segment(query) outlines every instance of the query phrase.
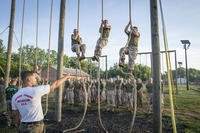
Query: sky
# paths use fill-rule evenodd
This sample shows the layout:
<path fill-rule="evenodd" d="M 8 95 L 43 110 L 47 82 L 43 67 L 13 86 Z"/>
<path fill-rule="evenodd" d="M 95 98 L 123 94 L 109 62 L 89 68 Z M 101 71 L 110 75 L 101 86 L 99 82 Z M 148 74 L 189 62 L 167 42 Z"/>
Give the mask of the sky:
<path fill-rule="evenodd" d="M 200 32 L 200 7 L 199 9 L 200 0 L 162 0 L 166 28 L 167 32 L 168 44 L 169 50 L 176 50 L 177 54 L 177 62 L 183 62 L 182 67 L 185 67 L 185 55 L 183 47 L 180 40 L 188 40 L 192 43 L 187 51 L 188 53 L 188 68 L 200 69 L 200 62 L 198 61 L 200 58 L 200 38 L 199 40 Z M 119 58 L 119 50 L 126 44 L 127 36 L 123 31 L 129 20 L 129 0 L 104 0 L 104 19 L 108 20 L 112 28 L 107 46 L 103 49 L 102 54 L 104 55 L 108 55 L 108 65 L 109 67 L 118 62 Z M 80 0 L 80 33 L 83 40 L 87 47 L 86 52 L 86 56 L 93 56 L 95 48 L 96 42 L 100 35 L 98 31 L 101 21 L 101 0 Z M 138 50 L 140 52 L 151 52 L 151 39 L 150 16 L 150 0 L 132 0 L 132 23 L 137 26 L 141 35 Z M 65 36 L 64 41 L 64 53 L 69 56 L 76 56 L 71 50 L 71 42 L 70 38 L 74 28 L 76 29 L 78 0 L 66 0 Z M 23 45 L 30 44 L 35 46 L 36 40 L 36 5 L 37 0 L 26 0 L 24 27 Z M 47 50 L 48 46 L 50 11 L 50 6 L 51 0 L 39 0 L 39 26 L 38 47 Z M 59 22 L 60 0 L 54 0 L 53 11 L 51 45 L 51 49 L 58 51 L 58 32 Z M 11 0 L 0 0 L 0 33 L 9 25 L 10 17 Z M 20 40 L 22 12 L 23 0 L 16 0 L 16 6 L 14 30 L 19 41 Z M 150 66 L 150 55 L 137 55 L 136 63 Z M 163 43 L 161 19 L 159 14 L 160 50 L 164 51 Z M 8 38 L 8 30 L 0 35 L 0 39 L 3 39 L 5 45 L 7 46 Z M 165 55 L 161 53 L 161 70 L 166 71 L 165 59 Z M 20 46 L 14 37 L 13 46 L 13 51 L 17 51 Z M 172 69 L 176 68 L 175 67 L 174 53 L 170 53 L 171 59 Z M 105 59 L 102 59 L 101 64 L 102 69 L 105 68 Z"/>

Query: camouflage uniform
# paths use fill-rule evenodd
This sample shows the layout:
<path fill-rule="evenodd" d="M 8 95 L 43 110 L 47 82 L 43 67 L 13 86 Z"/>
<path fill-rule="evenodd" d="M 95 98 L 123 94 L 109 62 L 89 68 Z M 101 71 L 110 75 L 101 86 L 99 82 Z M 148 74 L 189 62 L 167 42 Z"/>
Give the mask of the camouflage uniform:
<path fill-rule="evenodd" d="M 28 124 L 26 124 L 20 123 L 20 128 L 19 126 L 20 133 L 43 133 L 44 131 L 44 123 L 42 122 L 34 124 L 29 123 L 31 124 L 26 123 Z"/>
<path fill-rule="evenodd" d="M 91 89 L 92 83 L 88 80 L 89 81 L 86 81 L 85 85 L 86 87 L 88 99 L 87 97 L 88 101 L 89 105 L 91 102 Z"/>
<path fill-rule="evenodd" d="M 122 105 L 122 96 L 121 98 L 122 94 L 122 88 L 121 90 L 122 83 L 123 82 L 119 79 L 118 78 L 115 82 L 116 94 L 116 105 L 117 107 L 121 105 Z"/>
<path fill-rule="evenodd" d="M 74 104 L 74 85 L 72 81 L 70 81 L 69 84 L 67 91 L 67 98 L 68 104 Z"/>
<path fill-rule="evenodd" d="M 139 106 L 142 107 L 142 98 L 143 94 L 142 91 L 143 91 L 142 87 L 143 87 L 141 79 L 138 79 L 136 84 L 137 86 L 137 104 L 139 108 Z"/>
<path fill-rule="evenodd" d="M 109 80 L 111 81 L 109 81 L 106 83 L 107 97 L 107 102 L 109 106 L 114 107 L 116 106 L 115 101 L 116 94 L 115 91 L 115 83 L 114 85 L 113 81 Z"/>
<path fill-rule="evenodd" d="M 124 47 L 120 49 L 120 54 L 119 52 L 120 57 L 119 64 L 120 66 L 124 66 L 125 58 L 125 54 L 128 54 L 129 59 L 129 63 L 128 64 L 129 70 L 133 71 L 134 70 L 135 60 L 137 56 L 138 48 L 138 43 L 140 35 L 138 31 L 137 30 L 137 34 L 135 31 L 128 31 L 129 24 L 128 24 L 125 29 L 125 33 L 127 34 L 129 38 L 128 39 L 128 47 Z M 136 27 L 133 28 L 137 29 Z"/>
<path fill-rule="evenodd" d="M 5 89 L 5 85 L 4 81 L 0 79 L 0 108 L 2 112 L 1 113 L 1 117 L 3 117 L 1 124 L 4 125 L 5 123 L 6 126 L 10 126 L 11 124 L 11 120 L 9 115 L 6 110 L 6 100 Z"/>
<path fill-rule="evenodd" d="M 106 100 L 106 93 L 105 95 L 106 87 L 106 82 L 103 80 L 101 80 L 100 85 L 100 91 L 101 89 L 100 94 L 101 98 L 101 102 L 105 102 Z"/>
<path fill-rule="evenodd" d="M 69 97 L 68 93 L 69 83 L 71 81 L 68 80 L 64 82 L 66 83 L 65 84 L 63 90 L 63 102 L 67 101 L 68 103 L 68 95 Z"/>
<path fill-rule="evenodd" d="M 96 89 L 97 91 L 96 85 L 96 81 L 93 81 L 91 89 L 91 100 L 94 104 L 96 101 Z"/>
<path fill-rule="evenodd" d="M 149 112 L 151 110 L 153 99 L 153 83 L 150 81 L 148 81 L 147 85 L 146 83 L 147 97 L 147 111 Z"/>
<path fill-rule="evenodd" d="M 74 101 L 75 103 L 79 103 L 80 102 L 79 95 L 79 91 L 81 87 L 81 86 L 78 80 L 77 79 L 73 82 L 74 86 Z"/>
<path fill-rule="evenodd" d="M 105 27 L 103 23 L 102 23 L 100 27 L 99 32 L 101 33 L 101 37 L 97 40 L 97 43 L 95 49 L 94 56 L 95 60 L 99 61 L 99 57 L 101 56 L 102 52 L 102 48 L 106 46 L 107 45 L 110 32 L 111 28 L 110 26 L 106 27 Z"/>
<path fill-rule="evenodd" d="M 71 36 L 71 41 L 72 47 L 71 48 L 73 52 L 76 52 L 77 56 L 80 57 L 80 52 L 81 52 L 83 57 L 85 57 L 85 53 L 86 45 L 84 44 L 82 44 L 82 39 L 79 34 L 78 36 L 77 34 L 77 38 L 73 33 Z"/>
<path fill-rule="evenodd" d="M 134 84 L 130 82 L 130 78 L 128 81 L 124 86 L 125 90 L 123 91 L 125 91 L 126 103 L 126 107 L 127 107 L 132 110 L 133 108 L 133 104 L 134 96 L 133 96 L 135 89 L 135 84 Z"/>
<path fill-rule="evenodd" d="M 6 95 L 7 109 L 8 116 L 9 118 L 8 119 L 10 123 L 7 124 L 10 125 L 11 125 L 12 121 L 12 113 L 11 115 L 12 111 L 12 106 L 11 105 L 12 97 L 18 90 L 18 88 L 14 85 L 9 85 L 11 86 L 7 87 L 5 93 L 6 91 Z"/>

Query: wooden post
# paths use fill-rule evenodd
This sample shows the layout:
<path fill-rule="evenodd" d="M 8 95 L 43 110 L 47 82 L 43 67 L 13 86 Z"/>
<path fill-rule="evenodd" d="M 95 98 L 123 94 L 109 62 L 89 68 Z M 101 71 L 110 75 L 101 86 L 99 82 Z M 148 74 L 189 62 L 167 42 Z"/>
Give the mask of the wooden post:
<path fill-rule="evenodd" d="M 57 79 L 60 79 L 63 75 L 63 55 L 64 49 L 63 51 L 64 47 L 64 33 L 65 25 L 64 27 L 65 21 L 65 10 L 66 0 L 61 0 L 60 9 L 60 15 L 59 30 L 58 47 L 57 65 Z M 62 85 L 58 88 L 60 89 L 56 89 L 55 94 L 56 103 L 55 110 L 56 120 L 57 122 L 61 122 L 62 110 L 62 87 L 63 89 Z"/>
<path fill-rule="evenodd" d="M 10 21 L 10 26 L 9 33 L 8 42 L 7 55 L 6 70 L 6 75 L 5 79 L 6 83 L 6 87 L 8 87 L 10 74 L 10 70 L 11 56 L 12 51 L 13 37 L 14 22 L 15 14 L 15 10 L 16 0 L 12 0 L 11 8 Z"/>
<path fill-rule="evenodd" d="M 161 77 L 160 72 L 161 74 L 160 67 L 160 49 L 159 36 L 158 19 L 158 13 L 157 0 L 150 0 L 150 4 L 151 28 L 151 36 L 152 50 L 153 68 L 153 132 L 156 133 L 161 133 L 162 131 L 162 123 L 161 106 L 161 92 L 160 87 L 161 89 L 160 80 L 161 82 Z"/>

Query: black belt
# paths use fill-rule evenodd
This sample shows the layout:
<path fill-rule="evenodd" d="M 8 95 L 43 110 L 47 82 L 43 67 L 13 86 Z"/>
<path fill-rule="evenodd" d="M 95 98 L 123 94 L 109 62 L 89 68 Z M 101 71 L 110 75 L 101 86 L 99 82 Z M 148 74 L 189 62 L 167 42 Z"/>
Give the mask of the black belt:
<path fill-rule="evenodd" d="M 22 122 L 20 123 L 26 125 L 35 124 L 43 124 L 43 120 L 39 121 L 29 122 Z"/>

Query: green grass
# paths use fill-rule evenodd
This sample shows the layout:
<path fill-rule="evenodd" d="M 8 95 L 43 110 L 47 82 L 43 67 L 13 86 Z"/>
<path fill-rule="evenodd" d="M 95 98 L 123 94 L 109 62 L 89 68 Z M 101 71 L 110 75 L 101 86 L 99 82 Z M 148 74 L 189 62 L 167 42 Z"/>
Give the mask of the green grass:
<path fill-rule="evenodd" d="M 181 125 L 185 128 L 187 133 L 193 133 L 200 132 L 200 92 L 193 90 L 200 90 L 199 88 L 200 88 L 199 86 L 190 86 L 190 90 L 188 91 L 187 91 L 185 86 L 179 86 L 179 95 L 176 95 L 175 98 L 175 106 L 176 104 L 175 113 L 176 121 L 177 125 Z M 169 95 L 165 95 L 164 115 L 165 114 L 170 114 L 170 110 Z M 165 89 L 167 89 L 166 87 Z"/>

